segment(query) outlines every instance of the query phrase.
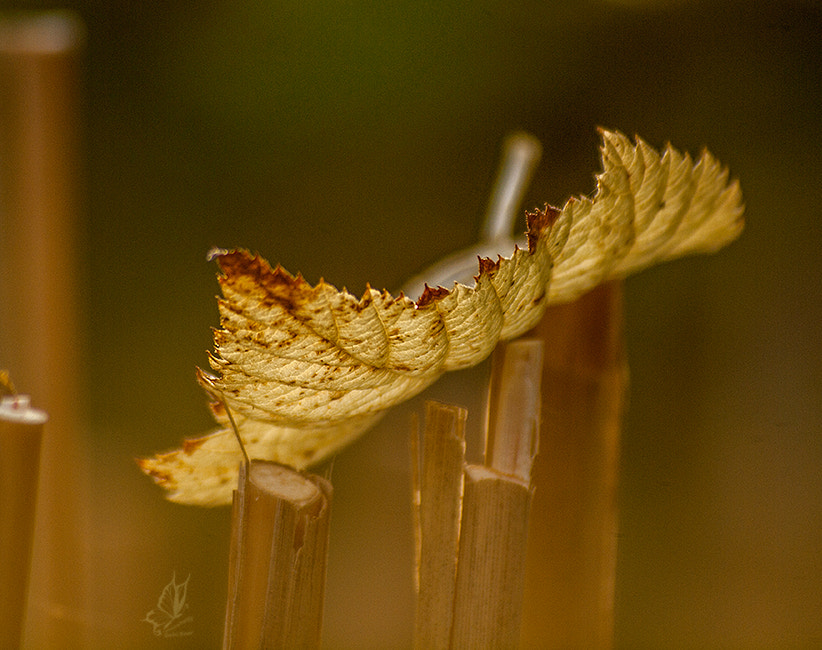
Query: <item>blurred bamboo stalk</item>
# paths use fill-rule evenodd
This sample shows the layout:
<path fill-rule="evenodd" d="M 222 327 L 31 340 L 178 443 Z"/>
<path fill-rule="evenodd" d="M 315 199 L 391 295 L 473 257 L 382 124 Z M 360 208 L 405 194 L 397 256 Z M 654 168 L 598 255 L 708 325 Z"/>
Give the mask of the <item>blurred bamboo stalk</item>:
<path fill-rule="evenodd" d="M 614 598 L 617 530 L 617 491 L 620 435 L 628 381 L 628 371 L 624 346 L 622 282 L 615 282 L 599 287 L 573 303 L 549 308 L 540 324 L 530 334 L 546 341 L 543 377 L 541 451 L 534 465 L 533 484 L 535 490 L 528 547 L 521 647 L 560 648 L 610 648 L 613 644 Z"/>
<path fill-rule="evenodd" d="M 229 565 L 229 586 L 223 647 L 227 649 L 260 648 L 319 648 L 320 641 L 329 533 L 332 488 L 329 482 L 317 476 L 303 474 L 272 462 L 252 461 L 247 465 L 242 465 L 239 486 L 234 496 L 232 519 L 232 535 Z"/>
<path fill-rule="evenodd" d="M 26 640 L 31 647 L 82 648 L 82 622 L 85 612 L 87 576 L 83 536 L 87 529 L 87 473 L 80 435 L 80 405 L 82 401 L 81 342 L 78 334 L 77 281 L 78 153 L 79 77 L 84 31 L 78 18 L 63 11 L 0 17 L 0 266 L 0 356 L 19 382 L 52 417 L 44 432 Z"/>
<path fill-rule="evenodd" d="M 42 430 L 47 417 L 44 412 L 31 408 L 27 396 L 0 396 L 0 559 L 0 648 L 18 648 L 21 644 L 30 570 Z"/>

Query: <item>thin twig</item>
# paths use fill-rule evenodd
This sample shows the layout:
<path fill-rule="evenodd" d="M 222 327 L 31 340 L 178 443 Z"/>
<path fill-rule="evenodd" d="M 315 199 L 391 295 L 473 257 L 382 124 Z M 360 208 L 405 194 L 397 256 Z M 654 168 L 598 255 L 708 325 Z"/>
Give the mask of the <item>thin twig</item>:
<path fill-rule="evenodd" d="M 234 434 L 240 447 L 246 467 L 250 464 L 250 460 L 243 442 L 237 425 L 225 399 L 224 395 L 220 394 L 220 398 Z"/>

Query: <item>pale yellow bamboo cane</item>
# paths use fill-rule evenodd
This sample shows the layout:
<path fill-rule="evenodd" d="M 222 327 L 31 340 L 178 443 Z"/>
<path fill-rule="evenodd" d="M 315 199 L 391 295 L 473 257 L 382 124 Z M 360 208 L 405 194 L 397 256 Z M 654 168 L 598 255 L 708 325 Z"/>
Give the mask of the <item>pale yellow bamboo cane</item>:
<path fill-rule="evenodd" d="M 450 645 L 457 564 L 465 455 L 465 424 L 468 411 L 456 406 L 427 402 L 423 435 L 419 487 L 419 547 L 417 567 L 418 597 L 416 607 L 414 645 L 418 650 L 447 650 Z"/>
<path fill-rule="evenodd" d="M 234 495 L 228 595 L 223 647 L 227 649 L 262 648 L 319 648 L 320 641 L 329 533 L 332 489 L 329 482 L 317 476 L 304 474 L 272 462 L 253 461 L 242 466 L 239 487 Z"/>
<path fill-rule="evenodd" d="M 455 650 L 492 648 L 501 650 L 517 648 L 519 642 L 525 563 L 525 552 L 528 533 L 528 517 L 532 494 L 528 482 L 481 465 L 469 465 L 465 471 L 465 489 L 461 528 L 457 578 L 455 594 L 451 648 Z"/>
<path fill-rule="evenodd" d="M 527 539 L 532 491 L 530 487 L 532 465 L 539 446 L 542 361 L 544 344 L 541 340 L 521 339 L 498 347 L 495 351 L 487 414 L 485 466 L 471 465 L 466 468 L 451 648 L 516 648 L 519 642 Z"/>

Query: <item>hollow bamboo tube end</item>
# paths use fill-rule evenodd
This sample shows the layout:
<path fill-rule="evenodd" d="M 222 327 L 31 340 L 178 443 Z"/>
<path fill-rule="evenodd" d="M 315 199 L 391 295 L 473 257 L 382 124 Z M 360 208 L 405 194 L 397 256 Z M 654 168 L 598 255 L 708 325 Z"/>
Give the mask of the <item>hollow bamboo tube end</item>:
<path fill-rule="evenodd" d="M 318 648 L 320 640 L 330 520 L 331 483 L 317 476 L 304 474 L 275 463 L 256 460 L 241 466 L 240 481 L 233 504 L 232 537 L 229 565 L 229 583 L 223 648 L 269 647 Z"/>

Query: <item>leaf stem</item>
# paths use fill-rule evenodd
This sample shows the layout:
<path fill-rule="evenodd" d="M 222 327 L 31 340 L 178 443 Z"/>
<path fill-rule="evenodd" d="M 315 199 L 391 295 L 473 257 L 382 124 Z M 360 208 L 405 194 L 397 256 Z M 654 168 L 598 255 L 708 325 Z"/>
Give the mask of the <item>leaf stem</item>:
<path fill-rule="evenodd" d="M 507 137 L 503 144 L 502 157 L 480 234 L 480 242 L 491 242 L 501 239 L 510 239 L 513 234 L 515 220 L 525 192 L 541 156 L 542 147 L 538 139 L 534 136 L 525 132 L 515 132 Z"/>

